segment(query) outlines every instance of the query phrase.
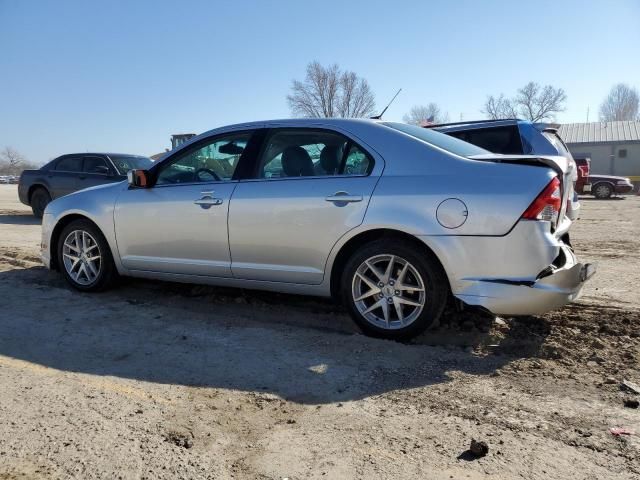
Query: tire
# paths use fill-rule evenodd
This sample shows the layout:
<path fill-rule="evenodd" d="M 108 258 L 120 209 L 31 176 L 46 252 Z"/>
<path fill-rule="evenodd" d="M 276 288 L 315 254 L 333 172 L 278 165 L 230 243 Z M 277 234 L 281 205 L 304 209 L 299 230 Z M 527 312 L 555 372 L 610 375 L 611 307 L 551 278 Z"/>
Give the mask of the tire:
<path fill-rule="evenodd" d="M 613 189 L 611 185 L 607 183 L 596 184 L 593 188 L 593 194 L 595 198 L 600 199 L 607 199 L 611 197 L 613 193 Z"/>
<path fill-rule="evenodd" d="M 34 190 L 31 196 L 30 202 L 32 210 L 34 216 L 38 218 L 42 218 L 45 209 L 48 204 L 51 200 L 51 196 L 45 188 L 39 187 Z"/>
<path fill-rule="evenodd" d="M 75 289 L 85 292 L 95 292 L 107 289 L 114 283 L 117 277 L 117 272 L 109 246 L 101 231 L 91 221 L 79 219 L 72 222 L 64 228 L 58 238 L 57 247 L 57 257 L 59 269 L 67 282 Z"/>
<path fill-rule="evenodd" d="M 438 261 L 431 255 L 427 255 L 409 242 L 388 238 L 370 242 L 355 252 L 348 261 L 342 274 L 341 283 L 341 297 L 352 318 L 365 334 L 375 337 L 396 340 L 407 340 L 420 334 L 440 318 L 445 307 L 449 291 L 448 279 Z M 393 265 L 389 273 L 389 266 L 392 260 Z"/>

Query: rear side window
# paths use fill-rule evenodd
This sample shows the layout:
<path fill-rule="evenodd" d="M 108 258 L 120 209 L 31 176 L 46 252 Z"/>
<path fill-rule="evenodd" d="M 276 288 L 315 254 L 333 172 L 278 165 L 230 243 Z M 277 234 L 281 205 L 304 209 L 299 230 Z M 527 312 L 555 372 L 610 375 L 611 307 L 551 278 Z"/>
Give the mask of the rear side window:
<path fill-rule="evenodd" d="M 56 171 L 73 172 L 82 172 L 82 157 L 65 157 L 57 162 L 55 168 Z"/>
<path fill-rule="evenodd" d="M 494 153 L 505 154 L 523 154 L 523 149 L 518 126 L 506 126 L 504 127 L 487 128 L 447 133 L 448 134 Z"/>
<path fill-rule="evenodd" d="M 304 129 L 280 129 L 273 131 L 266 141 L 263 151 L 260 157 L 258 177 L 267 179 L 280 178 L 310 177 L 344 175 L 366 175 L 370 173 L 373 167 L 373 158 L 356 144 L 349 139 L 338 133 L 324 130 Z"/>

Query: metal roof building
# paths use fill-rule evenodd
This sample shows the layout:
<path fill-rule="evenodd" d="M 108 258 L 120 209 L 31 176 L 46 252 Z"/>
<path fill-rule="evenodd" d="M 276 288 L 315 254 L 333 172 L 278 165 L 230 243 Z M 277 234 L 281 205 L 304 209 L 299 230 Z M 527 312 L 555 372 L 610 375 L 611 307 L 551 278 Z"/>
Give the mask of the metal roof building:
<path fill-rule="evenodd" d="M 607 174 L 631 177 L 635 181 L 640 181 L 640 121 L 614 121 L 609 122 L 574 123 L 561 125 L 558 132 L 569 148 L 574 157 L 591 157 L 591 172 L 595 174 Z"/>
<path fill-rule="evenodd" d="M 611 122 L 576 123 L 560 125 L 559 134 L 567 144 L 572 143 L 596 143 L 619 142 L 640 142 L 640 121 L 615 121 Z"/>

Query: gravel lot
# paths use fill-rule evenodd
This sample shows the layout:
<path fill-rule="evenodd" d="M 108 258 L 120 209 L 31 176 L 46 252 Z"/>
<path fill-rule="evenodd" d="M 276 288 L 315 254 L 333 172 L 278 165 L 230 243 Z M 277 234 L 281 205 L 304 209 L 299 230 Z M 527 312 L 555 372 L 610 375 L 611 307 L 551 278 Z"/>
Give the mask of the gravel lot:
<path fill-rule="evenodd" d="M 497 322 L 467 313 L 450 315 L 438 329 L 406 345 L 360 336 L 343 310 L 324 300 L 256 292 L 132 280 L 107 293 L 88 295 L 69 290 L 58 275 L 47 271 L 38 264 L 40 225 L 18 201 L 16 186 L 0 185 L 0 478 L 238 478 L 257 479 L 350 478 L 637 479 L 640 475 L 640 409 L 625 408 L 623 401 L 640 397 L 620 390 L 623 378 L 640 384 L 640 196 L 608 201 L 583 200 L 583 216 L 571 230 L 575 248 L 582 259 L 599 262 L 599 269 L 578 303 L 542 317 Z M 467 450 L 472 438 L 488 442 L 489 454 L 476 460 Z M 628 427 L 635 435 L 613 436 L 610 427 Z"/>

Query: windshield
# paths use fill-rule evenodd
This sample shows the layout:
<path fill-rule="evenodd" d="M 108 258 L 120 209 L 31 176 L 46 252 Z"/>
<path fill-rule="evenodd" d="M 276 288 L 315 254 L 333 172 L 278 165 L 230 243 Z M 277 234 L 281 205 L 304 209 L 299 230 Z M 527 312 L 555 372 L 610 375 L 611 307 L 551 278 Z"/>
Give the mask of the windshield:
<path fill-rule="evenodd" d="M 383 122 L 384 125 L 402 132 L 435 146 L 460 156 L 468 157 L 474 155 L 478 155 L 490 153 L 491 152 L 466 142 L 442 133 L 429 129 L 407 124 L 391 122 Z"/>
<path fill-rule="evenodd" d="M 153 164 L 152 160 L 146 157 L 141 156 L 125 155 L 110 155 L 111 159 L 121 175 L 125 175 L 129 170 L 136 169 L 149 169 Z"/>

